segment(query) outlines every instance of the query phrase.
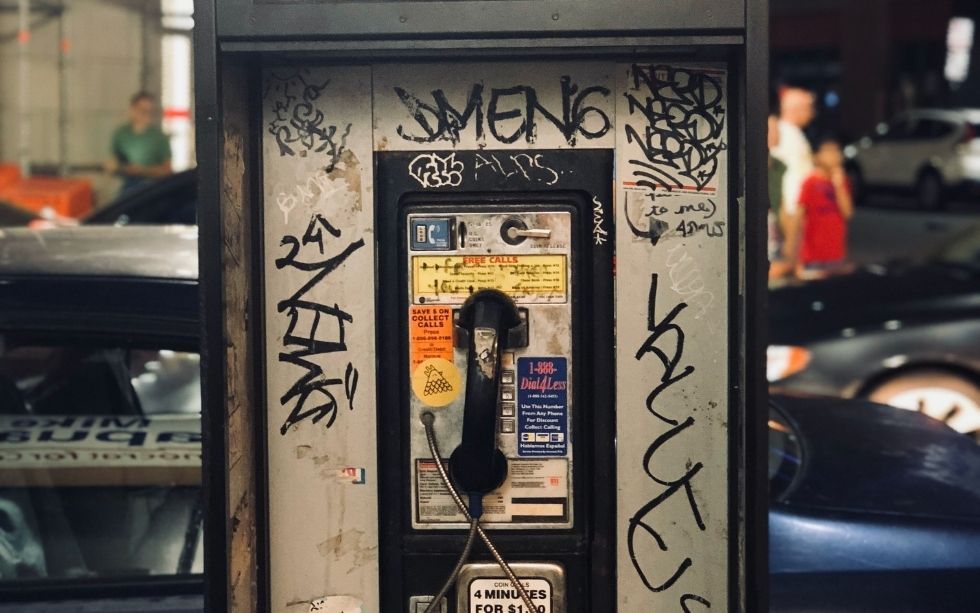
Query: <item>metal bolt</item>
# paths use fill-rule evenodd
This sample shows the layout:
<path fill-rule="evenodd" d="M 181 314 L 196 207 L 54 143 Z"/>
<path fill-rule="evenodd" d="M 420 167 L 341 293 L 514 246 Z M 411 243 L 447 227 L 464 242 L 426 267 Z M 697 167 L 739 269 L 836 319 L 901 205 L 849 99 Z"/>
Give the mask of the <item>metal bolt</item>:
<path fill-rule="evenodd" d="M 402 23 L 406 23 L 407 21 L 407 17 L 403 15 L 399 17 L 399 21 Z"/>
<path fill-rule="evenodd" d="M 559 13 L 555 13 L 552 15 L 552 19 L 556 21 L 559 20 Z"/>

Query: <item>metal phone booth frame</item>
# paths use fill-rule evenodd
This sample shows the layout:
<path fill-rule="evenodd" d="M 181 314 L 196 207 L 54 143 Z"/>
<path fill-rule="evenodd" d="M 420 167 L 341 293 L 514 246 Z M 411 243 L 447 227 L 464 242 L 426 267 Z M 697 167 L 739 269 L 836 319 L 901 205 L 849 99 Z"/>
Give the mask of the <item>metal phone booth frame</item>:
<path fill-rule="evenodd" d="M 394 249 L 385 202 L 398 174 L 421 194 L 497 193 L 520 183 L 536 193 L 563 186 L 586 194 L 589 208 L 581 220 L 596 295 L 607 294 L 610 304 L 583 327 L 600 356 L 583 388 L 609 405 L 583 418 L 590 474 L 582 475 L 581 530 L 570 545 L 588 551 L 586 570 L 570 587 L 569 611 L 767 611 L 767 392 L 764 380 L 767 204 L 768 8 L 766 0 L 689 0 L 681 3 L 628 0 L 440 0 L 432 1 L 196 0 L 194 38 L 204 381 L 205 598 L 207 611 L 407 611 L 410 577 L 425 571 L 424 538 L 397 537 L 400 488 L 385 473 L 400 442 L 383 418 L 397 383 L 383 345 L 396 329 L 386 315 L 384 271 Z M 601 165 L 608 182 L 575 184 L 576 178 Z M 414 565 L 399 557 L 416 545 L 422 552 Z"/>

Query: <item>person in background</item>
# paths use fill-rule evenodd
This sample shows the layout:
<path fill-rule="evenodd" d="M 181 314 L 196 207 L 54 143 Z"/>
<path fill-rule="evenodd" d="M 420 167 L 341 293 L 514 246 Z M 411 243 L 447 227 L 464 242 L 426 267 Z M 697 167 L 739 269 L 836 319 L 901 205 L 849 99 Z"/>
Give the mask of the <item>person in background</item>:
<path fill-rule="evenodd" d="M 121 176 L 123 180 L 122 193 L 140 184 L 168 175 L 172 173 L 169 139 L 155 122 L 155 101 L 152 95 L 144 90 L 133 95 L 130 101 L 128 122 L 118 127 L 113 134 L 111 144 L 111 158 L 105 163 L 105 170 L 109 173 Z"/>
<path fill-rule="evenodd" d="M 813 157 L 814 169 L 802 184 L 799 201 L 802 212 L 802 238 L 799 251 L 799 268 L 798 275 L 802 278 L 820 278 L 834 273 L 845 272 L 847 268 L 846 257 L 847 224 L 853 213 L 853 203 L 843 164 L 844 160 L 841 144 L 834 138 L 828 137 L 821 140 Z"/>
<path fill-rule="evenodd" d="M 783 179 L 782 202 L 779 212 L 780 227 L 784 238 L 783 249 L 783 261 L 792 269 L 797 261 L 798 241 L 800 234 L 800 198 L 801 186 L 813 169 L 813 152 L 804 131 L 815 117 L 815 101 L 813 93 L 801 88 L 787 88 L 780 95 L 780 118 L 778 122 L 779 135 L 778 143 L 771 151 L 771 155 L 787 166 Z"/>
<path fill-rule="evenodd" d="M 783 200 L 782 193 L 784 176 L 787 168 L 784 163 L 772 156 L 772 151 L 779 143 L 778 112 L 774 110 L 768 115 L 767 138 L 767 145 L 769 150 L 768 163 L 768 185 L 769 209 L 767 213 L 768 229 L 768 255 L 770 263 L 769 272 L 770 280 L 781 278 L 793 271 L 793 265 L 785 260 L 783 252 L 784 237 L 780 221 Z"/>

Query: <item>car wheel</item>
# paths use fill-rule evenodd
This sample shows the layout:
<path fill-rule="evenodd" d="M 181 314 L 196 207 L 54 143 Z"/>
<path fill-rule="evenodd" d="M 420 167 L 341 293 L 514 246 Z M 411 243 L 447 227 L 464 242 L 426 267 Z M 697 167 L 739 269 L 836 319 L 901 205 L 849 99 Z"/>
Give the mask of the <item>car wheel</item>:
<path fill-rule="evenodd" d="M 917 411 L 944 422 L 953 429 L 972 436 L 980 443 L 980 387 L 965 377 L 946 371 L 936 369 L 915 371 L 898 375 L 873 389 L 867 396 L 870 400 L 904 409 Z"/>
<path fill-rule="evenodd" d="M 937 210 L 941 208 L 943 204 L 945 193 L 942 178 L 936 170 L 928 169 L 922 172 L 919 177 L 916 184 L 916 194 L 919 206 L 925 210 Z"/>
<path fill-rule="evenodd" d="M 852 197 L 855 204 L 861 203 L 866 195 L 866 190 L 862 173 L 859 167 L 856 163 L 847 164 L 846 171 L 851 190 Z"/>

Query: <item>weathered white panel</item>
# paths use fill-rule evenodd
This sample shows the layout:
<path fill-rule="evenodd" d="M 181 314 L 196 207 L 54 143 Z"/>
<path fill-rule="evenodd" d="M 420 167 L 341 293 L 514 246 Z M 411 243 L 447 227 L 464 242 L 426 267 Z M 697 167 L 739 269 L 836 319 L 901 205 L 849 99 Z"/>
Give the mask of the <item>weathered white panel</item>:
<path fill-rule="evenodd" d="M 362 603 L 364 611 L 378 611 L 378 571 L 375 358 L 374 261 L 370 69 L 366 67 L 271 69 L 264 74 L 263 122 L 264 192 L 264 244 L 269 530 L 272 611 L 279 613 L 304 602 L 307 610 L 320 599 L 339 594 Z"/>
<path fill-rule="evenodd" d="M 724 71 L 668 65 L 621 65 L 617 70 L 616 290 L 617 380 L 617 543 L 618 611 L 726 611 L 728 596 L 728 292 L 728 264 L 727 121 Z"/>
<path fill-rule="evenodd" d="M 382 65 L 374 67 L 375 145 L 377 150 L 497 149 L 611 148 L 614 143 L 612 65 L 592 63 L 475 63 L 471 64 L 432 64 Z"/>

